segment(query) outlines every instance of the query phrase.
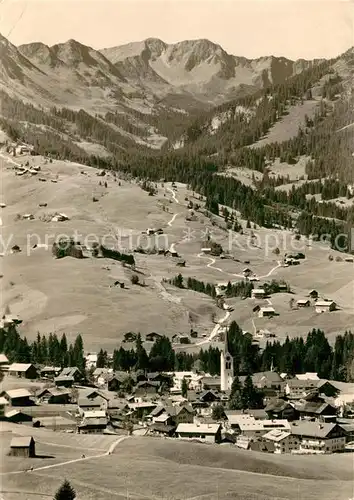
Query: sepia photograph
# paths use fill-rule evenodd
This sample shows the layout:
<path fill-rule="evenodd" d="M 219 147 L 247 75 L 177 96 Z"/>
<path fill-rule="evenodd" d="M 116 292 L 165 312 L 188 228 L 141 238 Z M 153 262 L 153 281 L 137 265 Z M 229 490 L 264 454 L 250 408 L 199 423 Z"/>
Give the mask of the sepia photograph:
<path fill-rule="evenodd" d="M 0 500 L 354 500 L 354 0 L 0 0 Z"/>

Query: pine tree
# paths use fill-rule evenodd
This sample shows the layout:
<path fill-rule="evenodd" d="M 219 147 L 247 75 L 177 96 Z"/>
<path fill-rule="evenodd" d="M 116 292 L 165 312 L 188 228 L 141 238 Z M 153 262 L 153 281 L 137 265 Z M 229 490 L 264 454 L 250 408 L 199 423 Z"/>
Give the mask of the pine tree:
<path fill-rule="evenodd" d="M 81 336 L 80 334 L 76 337 L 73 349 L 73 356 L 75 365 L 73 366 L 77 366 L 82 372 L 85 370 L 85 361 L 83 345 L 83 341 Z"/>
<path fill-rule="evenodd" d="M 237 375 L 233 381 L 231 388 L 230 396 L 229 401 L 229 409 L 232 410 L 239 410 L 243 408 L 242 395 L 242 387 L 239 379 Z"/>
<path fill-rule="evenodd" d="M 188 389 L 188 383 L 184 376 L 181 383 L 181 391 L 182 395 L 184 398 L 187 397 Z"/>
<path fill-rule="evenodd" d="M 149 358 L 143 346 L 141 337 L 140 333 L 138 333 L 135 344 L 136 348 L 136 354 L 137 360 L 136 365 L 136 369 L 147 370 L 149 367 Z"/>
<path fill-rule="evenodd" d="M 56 493 L 53 500 L 74 500 L 76 497 L 76 493 L 74 489 L 71 485 L 68 480 L 64 480 L 64 481 Z"/>

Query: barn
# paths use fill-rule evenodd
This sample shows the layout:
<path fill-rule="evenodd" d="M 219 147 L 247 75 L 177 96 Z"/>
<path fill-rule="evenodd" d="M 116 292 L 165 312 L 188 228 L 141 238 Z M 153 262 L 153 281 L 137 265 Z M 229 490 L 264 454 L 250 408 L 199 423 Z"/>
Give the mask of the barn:
<path fill-rule="evenodd" d="M 30 436 L 19 436 L 15 437 L 11 440 L 10 447 L 10 455 L 13 456 L 24 457 L 28 457 L 32 458 L 35 457 L 35 440 Z"/>

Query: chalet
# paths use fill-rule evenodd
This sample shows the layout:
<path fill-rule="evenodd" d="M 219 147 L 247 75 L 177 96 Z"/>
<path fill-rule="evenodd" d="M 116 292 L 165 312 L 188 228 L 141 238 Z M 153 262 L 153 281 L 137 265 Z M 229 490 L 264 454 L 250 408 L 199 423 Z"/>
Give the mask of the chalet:
<path fill-rule="evenodd" d="M 191 405 L 185 404 L 187 405 L 158 405 L 151 413 L 149 417 L 151 417 L 153 423 L 163 423 L 166 425 L 173 425 L 177 426 L 181 423 L 193 423 L 194 417 L 194 411 Z"/>
<path fill-rule="evenodd" d="M 274 308 L 270 306 L 266 307 L 261 307 L 258 313 L 258 316 L 261 317 L 271 317 L 275 315 L 276 313 Z"/>
<path fill-rule="evenodd" d="M 217 443 L 221 441 L 221 424 L 202 424 L 182 423 L 177 426 L 176 434 L 179 439 L 184 439 L 195 440 L 203 442 L 213 443 Z"/>
<path fill-rule="evenodd" d="M 338 391 L 337 387 L 330 382 L 326 380 L 310 380 L 312 379 L 298 380 L 296 377 L 287 381 L 285 387 L 285 392 L 286 396 L 290 399 L 300 399 L 306 397 L 310 392 L 314 392 L 318 394 L 323 394 L 329 397 L 333 397 L 337 395 Z"/>
<path fill-rule="evenodd" d="M 25 413 L 21 411 L 14 409 L 11 410 L 5 413 L 5 418 L 8 422 L 20 424 L 21 423 L 25 423 L 32 422 L 33 420 L 32 416 Z"/>
<path fill-rule="evenodd" d="M 32 394 L 26 389 L 11 389 L 13 390 L 4 391 L 0 394 L 0 398 L 1 396 L 5 397 L 11 406 L 33 406 L 34 404 L 33 400 L 32 399 Z"/>
<path fill-rule="evenodd" d="M 157 403 L 149 402 L 144 401 L 144 402 L 129 403 L 128 405 L 129 413 L 134 417 L 138 419 L 140 419 L 144 418 L 151 413 L 151 412 L 157 405 Z"/>
<path fill-rule="evenodd" d="M 129 374 L 125 372 L 121 371 L 117 371 L 111 374 L 108 374 L 107 379 L 107 387 L 109 391 L 119 391 L 121 387 L 124 382 L 129 376 Z"/>
<path fill-rule="evenodd" d="M 264 289 L 260 288 L 256 288 L 252 290 L 251 294 L 251 298 L 258 299 L 264 299 L 264 298 L 266 295 L 266 293 Z"/>
<path fill-rule="evenodd" d="M 172 337 L 172 339 L 173 343 L 182 344 L 190 344 L 190 339 L 188 335 L 184 334 L 177 334 Z"/>
<path fill-rule="evenodd" d="M 105 411 L 88 411 L 84 413 L 82 422 L 78 426 L 78 432 L 84 434 L 102 433 L 105 431 L 108 422 Z"/>
<path fill-rule="evenodd" d="M 303 397 L 307 395 L 311 390 L 316 390 L 318 385 L 318 381 L 314 380 L 299 380 L 294 378 L 287 381 L 285 387 L 285 392 L 286 396 L 290 399 L 298 399 Z"/>
<path fill-rule="evenodd" d="M 33 364 L 27 363 L 14 363 L 9 366 L 8 371 L 9 375 L 14 375 L 22 378 L 33 379 L 37 378 L 38 374 L 36 369 Z"/>
<path fill-rule="evenodd" d="M 345 443 L 346 439 L 344 430 L 337 424 L 333 423 L 323 423 L 303 421 L 295 421 L 291 423 L 291 434 L 299 439 L 300 439 L 299 451 L 303 453 L 324 454 L 343 451 L 345 447 Z"/>
<path fill-rule="evenodd" d="M 278 287 L 279 292 L 287 292 L 289 287 L 288 286 L 286 283 L 280 283 L 279 282 Z"/>
<path fill-rule="evenodd" d="M 98 391 L 94 389 L 85 389 L 83 390 L 79 390 L 79 394 L 77 402 L 79 409 L 79 414 L 87 411 L 102 410 L 106 410 L 108 405 L 108 400 L 110 400 Z"/>
<path fill-rule="evenodd" d="M 66 404 L 70 403 L 71 391 L 64 388 L 51 387 L 49 388 L 45 388 L 39 391 L 36 395 L 37 399 L 42 403 L 55 404 Z"/>
<path fill-rule="evenodd" d="M 335 308 L 337 307 L 335 302 L 330 300 L 317 300 L 315 304 L 315 309 L 316 313 L 331 312 L 337 309 Z"/>
<path fill-rule="evenodd" d="M 137 383 L 134 389 L 134 394 L 140 396 L 153 395 L 158 393 L 160 386 L 160 382 L 156 381 L 151 381 L 147 380 L 149 381 L 141 381 Z"/>
<path fill-rule="evenodd" d="M 60 374 L 60 377 L 72 377 L 76 383 L 82 381 L 84 377 L 80 370 L 76 367 L 67 367 L 63 369 Z"/>
<path fill-rule="evenodd" d="M 72 376 L 64 375 L 60 375 L 57 377 L 55 377 L 54 381 L 56 386 L 59 387 L 64 387 L 68 388 L 73 386 L 74 382 L 74 378 Z"/>
<path fill-rule="evenodd" d="M 30 436 L 20 436 L 18 437 L 13 437 L 10 444 L 10 455 L 13 456 L 24 457 L 28 457 L 32 458 L 35 457 L 35 440 Z"/>
<path fill-rule="evenodd" d="M 40 373 L 41 377 L 46 378 L 53 378 L 59 374 L 61 370 L 61 368 L 60 367 L 44 366 L 40 371 Z"/>
<path fill-rule="evenodd" d="M 310 300 L 306 299 L 298 299 L 296 303 L 299 308 L 305 307 L 309 307 L 310 305 Z"/>
<path fill-rule="evenodd" d="M 175 432 L 177 426 L 173 425 L 167 425 L 159 423 L 154 423 L 149 426 L 149 434 L 153 435 L 158 436 L 172 437 Z"/>
<path fill-rule="evenodd" d="M 280 454 L 285 453 L 291 453 L 295 450 L 298 450 L 300 446 L 300 439 L 298 436 L 292 435 L 290 431 L 287 431 L 278 429 L 274 429 L 263 435 L 262 440 L 272 443 L 274 447 L 274 453 Z"/>
<path fill-rule="evenodd" d="M 292 406 L 289 402 L 282 399 L 272 398 L 267 404 L 265 408 L 265 412 L 267 413 L 269 419 L 284 419 L 290 421 L 294 420 L 298 418 L 298 414 L 293 405 Z"/>
<path fill-rule="evenodd" d="M 248 268 L 245 268 L 243 271 L 243 275 L 246 277 L 248 277 L 252 274 L 252 270 Z"/>
<path fill-rule="evenodd" d="M 238 425 L 240 433 L 245 437 L 253 439 L 260 437 L 270 430 L 275 429 L 288 430 L 290 429 L 290 425 L 288 421 L 284 419 L 276 419 L 272 420 L 266 419 L 256 419 L 252 416 L 248 414 L 248 418 L 242 419 L 239 421 Z"/>
<path fill-rule="evenodd" d="M 145 339 L 145 340 L 150 342 L 154 342 L 158 339 L 162 338 L 162 335 L 155 332 L 151 332 L 153 333 L 146 334 Z"/>
<path fill-rule="evenodd" d="M 337 408 L 333 405 L 326 402 L 321 398 L 317 398 L 312 401 L 304 400 L 294 403 L 294 408 L 298 414 L 301 420 L 313 420 L 311 421 L 320 420 L 324 420 L 328 421 L 330 417 L 335 421 L 337 413 Z"/>
<path fill-rule="evenodd" d="M 316 290 L 311 290 L 309 293 L 309 297 L 312 299 L 317 299 L 319 294 L 318 293 Z"/>
<path fill-rule="evenodd" d="M 263 372 L 258 372 L 253 374 L 252 377 L 253 384 L 260 389 L 267 389 L 280 390 L 283 380 L 277 372 L 271 371 L 265 371 Z"/>

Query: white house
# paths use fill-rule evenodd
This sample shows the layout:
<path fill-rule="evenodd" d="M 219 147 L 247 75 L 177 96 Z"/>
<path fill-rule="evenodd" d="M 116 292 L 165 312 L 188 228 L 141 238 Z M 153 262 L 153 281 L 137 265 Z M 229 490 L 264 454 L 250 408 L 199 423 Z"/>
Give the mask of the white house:
<path fill-rule="evenodd" d="M 336 304 L 334 301 L 328 300 L 317 300 L 315 304 L 315 309 L 316 313 L 330 312 L 335 310 L 336 308 Z"/>
<path fill-rule="evenodd" d="M 176 433 L 177 437 L 181 439 L 188 439 L 197 440 L 203 442 L 213 443 L 220 442 L 221 438 L 221 424 L 212 424 L 190 423 L 181 423 L 177 426 Z"/>
<path fill-rule="evenodd" d="M 293 436 L 300 439 L 299 453 L 325 454 L 342 451 L 344 451 L 346 439 L 344 431 L 337 423 L 322 423 L 300 420 L 291 423 L 291 432 Z"/>
<path fill-rule="evenodd" d="M 258 313 L 258 316 L 261 317 L 271 317 L 275 315 L 276 313 L 274 308 L 270 306 L 266 307 L 261 307 Z"/>
<path fill-rule="evenodd" d="M 264 298 L 266 294 L 265 290 L 262 288 L 254 288 L 251 293 L 251 297 L 255 299 L 264 299 Z"/>
<path fill-rule="evenodd" d="M 300 446 L 300 438 L 297 436 L 293 436 L 290 431 L 286 431 L 277 429 L 274 429 L 262 436 L 265 441 L 272 442 L 274 446 L 274 453 L 282 454 L 283 453 L 291 453 L 295 450 L 298 450 Z"/>

